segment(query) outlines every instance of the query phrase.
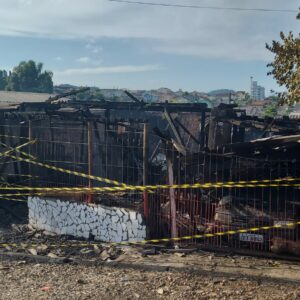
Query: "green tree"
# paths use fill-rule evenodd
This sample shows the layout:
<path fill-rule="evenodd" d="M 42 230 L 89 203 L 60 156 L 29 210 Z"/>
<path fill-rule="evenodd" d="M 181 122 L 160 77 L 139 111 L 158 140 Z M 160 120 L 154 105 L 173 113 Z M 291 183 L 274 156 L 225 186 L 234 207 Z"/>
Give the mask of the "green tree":
<path fill-rule="evenodd" d="M 53 73 L 49 71 L 42 71 L 43 67 L 43 63 L 37 63 L 32 60 L 27 61 L 23 61 L 16 67 L 13 70 L 9 76 L 7 81 L 6 90 L 17 91 L 31 92 L 52 93 L 53 91 L 53 80 L 52 82 Z"/>
<path fill-rule="evenodd" d="M 280 34 L 281 41 L 273 41 L 271 45 L 266 44 L 266 48 L 272 52 L 275 56 L 273 62 L 266 66 L 273 68 L 267 75 L 272 75 L 280 86 L 286 86 L 287 92 L 280 95 L 282 101 L 289 104 L 300 102 L 300 33 L 297 38 L 291 31 L 286 36 L 282 31 Z M 297 18 L 300 18 L 300 12 Z"/>
<path fill-rule="evenodd" d="M 251 101 L 251 97 L 249 93 L 245 93 L 245 97 L 244 100 L 245 104 L 249 104 Z"/>
<path fill-rule="evenodd" d="M 264 108 L 264 116 L 268 117 L 273 118 L 277 115 L 277 104 L 273 103 L 272 103 L 268 105 Z"/>
<path fill-rule="evenodd" d="M 5 89 L 7 82 L 7 72 L 4 70 L 0 70 L 0 90 L 5 90 Z"/>
<path fill-rule="evenodd" d="M 20 86 L 19 77 L 15 72 L 11 72 L 7 79 L 6 85 L 5 89 L 9 91 L 20 91 Z"/>

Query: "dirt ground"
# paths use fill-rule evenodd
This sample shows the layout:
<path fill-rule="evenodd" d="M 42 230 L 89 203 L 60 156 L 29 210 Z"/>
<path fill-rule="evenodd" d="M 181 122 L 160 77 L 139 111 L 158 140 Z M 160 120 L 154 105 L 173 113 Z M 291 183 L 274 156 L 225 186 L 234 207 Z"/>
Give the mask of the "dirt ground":
<path fill-rule="evenodd" d="M 131 251 L 116 261 L 101 263 L 91 260 L 79 260 L 75 262 L 42 262 L 25 259 L 9 260 L 2 256 L 0 264 L 0 283 L 1 299 L 300 299 L 300 264 L 288 262 L 249 258 L 237 256 L 221 257 L 210 254 L 196 253 L 181 257 L 176 254 L 161 254 L 143 257 L 136 254 L 136 251 Z"/>
<path fill-rule="evenodd" d="M 249 257 L 222 253 L 213 253 L 198 250 L 190 253 L 174 252 L 166 252 L 166 248 L 154 248 L 150 245 L 146 248 L 137 248 L 128 246 L 114 247 L 102 243 L 95 246 L 82 246 L 68 237 L 58 237 L 46 232 L 38 232 L 21 224 L 0 227 L 0 244 L 7 242 L 15 245 L 0 247 L 0 299 L 27 299 L 157 299 L 296 299 L 300 299 L 300 262 Z"/>

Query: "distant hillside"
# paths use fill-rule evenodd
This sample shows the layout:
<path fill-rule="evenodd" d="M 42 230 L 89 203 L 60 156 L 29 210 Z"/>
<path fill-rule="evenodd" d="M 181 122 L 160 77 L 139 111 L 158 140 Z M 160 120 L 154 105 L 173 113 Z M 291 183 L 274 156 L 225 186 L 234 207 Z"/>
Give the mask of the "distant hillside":
<path fill-rule="evenodd" d="M 214 90 L 208 93 L 200 92 L 196 91 L 190 92 L 184 91 L 182 90 L 174 91 L 168 88 L 158 88 L 160 89 L 144 90 L 128 90 L 138 99 L 144 101 L 148 103 L 155 102 L 163 102 L 167 101 L 173 103 L 206 103 L 208 107 L 216 106 L 220 101 L 225 104 L 227 97 L 229 100 L 229 94 L 232 93 L 233 98 L 235 94 L 234 90 L 228 89 L 222 89 Z M 89 91 L 82 93 L 78 94 L 73 98 L 79 101 L 118 101 L 116 102 L 133 101 L 124 93 L 124 89 L 105 89 L 96 87 L 92 87 Z M 70 91 L 71 90 L 80 88 L 81 87 L 67 84 L 62 84 L 54 87 L 54 92 L 57 94 L 62 94 Z"/>
<path fill-rule="evenodd" d="M 217 89 L 219 90 L 214 90 L 209 92 L 208 94 L 211 96 L 216 96 L 220 94 L 227 94 L 236 92 L 234 90 L 226 89 Z"/>

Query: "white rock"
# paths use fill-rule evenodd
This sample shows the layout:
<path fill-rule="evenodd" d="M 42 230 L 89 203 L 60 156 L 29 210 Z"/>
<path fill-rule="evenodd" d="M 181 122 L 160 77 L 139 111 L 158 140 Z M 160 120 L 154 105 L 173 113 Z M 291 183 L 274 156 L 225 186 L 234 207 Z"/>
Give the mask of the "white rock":
<path fill-rule="evenodd" d="M 85 220 L 85 215 L 84 210 L 81 210 L 80 213 L 80 218 L 82 222 Z"/>
<path fill-rule="evenodd" d="M 138 223 L 141 224 L 143 223 L 143 221 L 142 217 L 140 213 L 138 213 L 137 216 Z"/>
<path fill-rule="evenodd" d="M 117 216 L 112 216 L 111 220 L 112 224 L 113 225 L 117 224 L 120 220 L 121 219 Z"/>
<path fill-rule="evenodd" d="M 132 211 L 130 211 L 129 214 L 129 216 L 131 220 L 135 220 L 136 218 L 136 212 Z"/>

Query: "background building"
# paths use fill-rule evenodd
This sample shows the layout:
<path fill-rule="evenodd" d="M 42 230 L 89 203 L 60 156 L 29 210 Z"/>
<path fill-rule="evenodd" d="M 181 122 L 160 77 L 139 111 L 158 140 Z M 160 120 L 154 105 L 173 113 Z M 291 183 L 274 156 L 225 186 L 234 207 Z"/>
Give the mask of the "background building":
<path fill-rule="evenodd" d="M 250 95 L 252 100 L 264 100 L 265 98 L 265 88 L 259 85 L 257 81 L 253 81 L 253 77 L 251 77 L 251 82 Z"/>

